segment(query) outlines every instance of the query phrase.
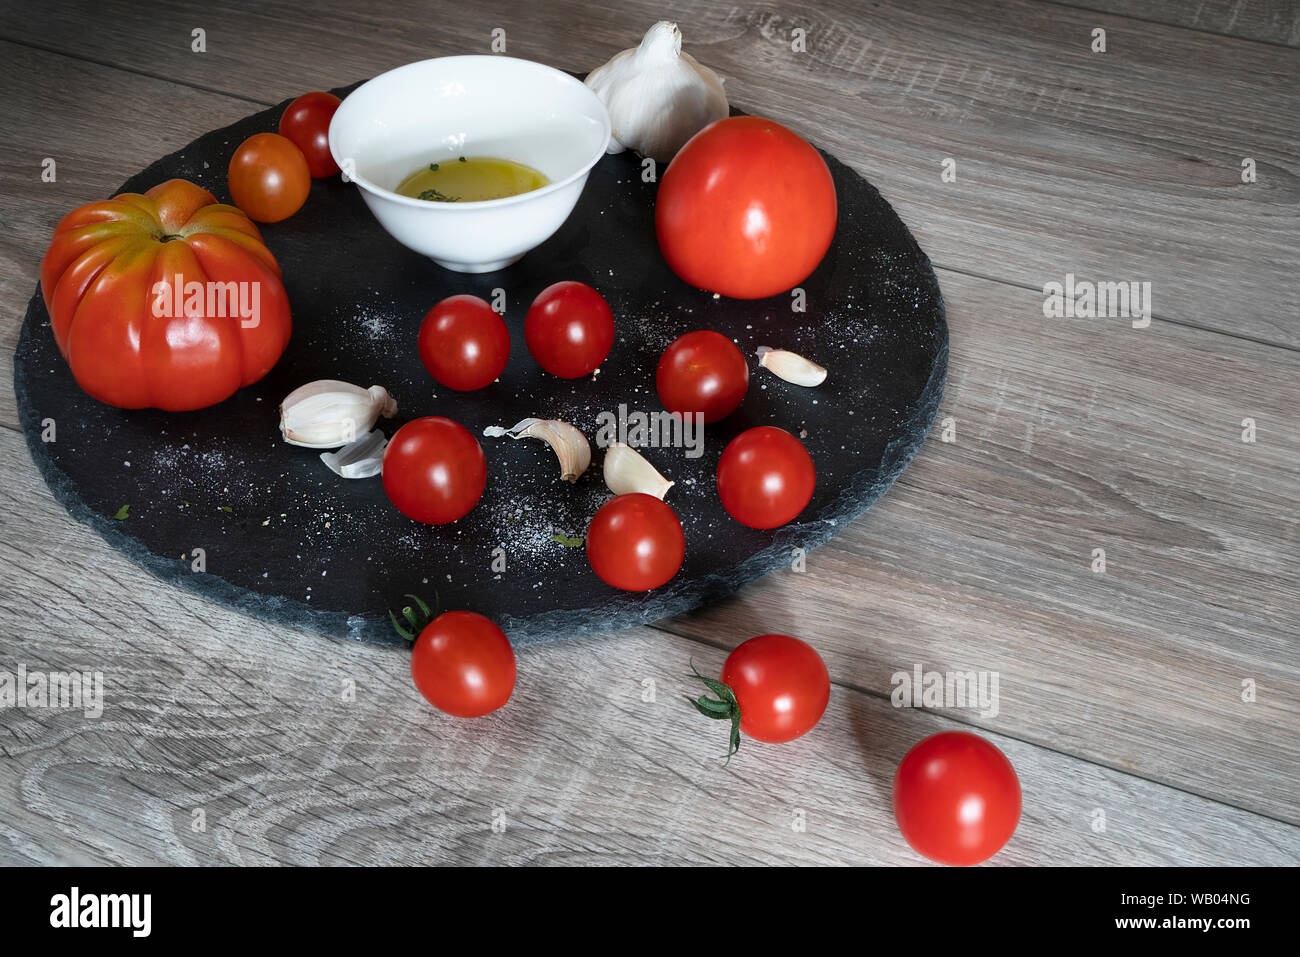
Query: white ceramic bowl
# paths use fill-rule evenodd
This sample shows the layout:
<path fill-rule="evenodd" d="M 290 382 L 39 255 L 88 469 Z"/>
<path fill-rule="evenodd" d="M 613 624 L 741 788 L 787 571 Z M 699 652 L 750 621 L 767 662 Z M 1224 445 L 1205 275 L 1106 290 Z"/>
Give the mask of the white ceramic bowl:
<path fill-rule="evenodd" d="M 604 154 L 612 131 L 605 105 L 579 80 L 540 63 L 505 56 L 467 55 L 431 59 L 398 67 L 363 84 L 348 96 L 335 113 L 328 132 L 331 153 L 348 178 L 355 182 L 379 223 L 399 242 L 454 271 L 485 272 L 503 268 L 550 237 L 564 222 L 578 200 L 591 168 Z M 459 155 L 509 159 L 533 167 L 550 179 L 548 186 L 511 197 L 479 202 L 432 202 L 400 195 L 393 191 L 413 171 L 431 162 L 454 161 Z"/>

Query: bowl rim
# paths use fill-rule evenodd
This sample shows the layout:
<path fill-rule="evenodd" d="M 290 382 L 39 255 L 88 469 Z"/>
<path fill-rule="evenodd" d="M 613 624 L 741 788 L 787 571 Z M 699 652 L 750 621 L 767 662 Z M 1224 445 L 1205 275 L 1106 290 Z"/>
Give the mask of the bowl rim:
<path fill-rule="evenodd" d="M 454 212 L 499 208 L 531 201 L 560 190 L 585 177 L 606 152 L 612 135 L 612 124 L 604 102 L 580 80 L 568 73 L 537 61 L 503 55 L 464 54 L 430 58 L 405 64 L 379 74 L 361 84 L 344 98 L 331 119 L 328 135 L 330 154 L 342 170 L 344 157 L 340 157 L 335 136 L 335 121 L 350 99 L 370 85 L 407 71 L 433 63 L 451 63 L 455 61 L 508 61 L 527 65 L 561 78 L 563 82 L 581 87 L 598 108 L 597 118 L 602 122 L 604 135 L 599 146 L 588 160 L 569 176 L 533 190 L 511 196 L 487 200 L 437 203 L 406 196 L 379 186 L 359 173 L 342 174 L 345 183 L 352 182 L 374 194 L 407 207 Z"/>

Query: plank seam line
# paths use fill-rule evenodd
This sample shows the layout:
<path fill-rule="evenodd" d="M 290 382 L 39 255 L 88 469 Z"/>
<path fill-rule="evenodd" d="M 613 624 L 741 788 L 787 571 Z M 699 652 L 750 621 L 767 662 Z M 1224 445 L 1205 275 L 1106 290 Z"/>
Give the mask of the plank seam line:
<path fill-rule="evenodd" d="M 1151 316 L 1152 320 L 1201 332 L 1247 342 L 1266 347 L 1276 348 L 1289 352 L 1300 352 L 1300 345 L 1272 341 L 1249 335 L 1210 327 L 1186 320 L 1176 319 L 1153 312 Z M 1040 288 L 1017 280 L 1003 279 L 973 271 L 941 264 L 932 260 L 931 264 L 936 271 L 942 271 L 1038 293 L 1043 293 Z"/>
<path fill-rule="evenodd" d="M 1258 44 L 1295 51 L 1297 47 L 1287 42 L 1248 37 L 1180 23 L 1173 23 L 1106 10 L 1101 10 L 1082 4 L 1070 2 L 1066 0 L 1037 0 L 1047 5 L 1102 15 L 1117 19 L 1143 23 L 1241 42 Z M 1292 34 L 1296 33 L 1296 24 L 1292 23 Z"/>
<path fill-rule="evenodd" d="M 1292 821 L 1267 812 L 1245 807 L 1228 800 L 1199 792 L 1183 786 L 1110 764 L 1097 759 L 1063 750 L 1050 744 L 1034 740 L 1005 730 L 986 728 L 949 711 L 925 708 L 915 708 L 910 710 L 922 711 L 989 735 L 997 735 L 1019 743 L 1175 791 L 1299 830 L 1300 821 Z M 662 623 L 656 622 L 645 626 L 659 632 L 729 653 L 732 649 L 703 638 L 674 631 Z M 832 678 L 831 684 L 844 690 L 885 701 L 890 701 L 890 695 L 838 681 Z"/>
<path fill-rule="evenodd" d="M 264 107 L 274 107 L 275 103 L 258 99 L 241 94 L 206 86 L 185 80 L 165 76 L 145 70 L 125 66 L 108 61 L 77 53 L 71 53 L 52 47 L 0 34 L 0 42 L 5 42 L 62 57 L 81 61 L 115 70 L 222 96 Z"/>

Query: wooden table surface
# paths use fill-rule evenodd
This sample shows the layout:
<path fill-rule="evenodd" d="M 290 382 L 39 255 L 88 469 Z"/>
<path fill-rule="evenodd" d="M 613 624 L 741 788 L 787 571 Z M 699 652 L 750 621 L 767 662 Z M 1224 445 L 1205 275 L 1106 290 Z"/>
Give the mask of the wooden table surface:
<path fill-rule="evenodd" d="M 0 710 L 0 863 L 918 863 L 891 820 L 892 770 L 912 743 L 937 730 L 975 728 L 1007 752 L 1023 782 L 1024 818 L 996 864 L 1293 864 L 1300 860 L 1300 534 L 1300 317 L 1292 284 L 1300 266 L 1300 13 L 1295 2 L 836 0 L 821 3 L 481 2 L 99 2 L 0 4 L 0 223 L 0 336 L 11 353 L 50 230 L 67 209 L 109 195 L 129 175 L 208 130 L 307 90 L 338 86 L 426 56 L 489 51 L 493 28 L 504 28 L 508 53 L 572 70 L 592 69 L 665 15 L 679 20 L 689 51 L 724 76 L 733 103 L 783 122 L 852 165 L 892 202 L 934 261 L 947 303 L 953 350 L 943 408 L 954 442 L 935 432 L 887 498 L 807 560 L 806 572 L 780 571 L 709 608 L 652 626 L 521 650 L 517 691 L 507 709 L 473 723 L 442 717 L 411 686 L 405 654 L 270 626 L 160 584 L 63 512 L 36 473 L 19 429 L 10 380 L 0 392 L 0 670 L 103 671 L 103 717 L 64 710 Z M 783 747 L 751 743 L 724 769 L 721 731 L 682 702 L 688 660 L 715 670 L 733 645 L 768 630 L 804 636 L 825 656 L 834 683 L 828 714 L 808 737 Z M 1045 319 L 1043 286 L 1066 278 L 1151 282 L 1154 321 Z M 922 668 L 998 673 L 999 711 L 894 708 L 891 675 Z M 57 182 L 42 182 L 43 159 L 57 160 Z"/>

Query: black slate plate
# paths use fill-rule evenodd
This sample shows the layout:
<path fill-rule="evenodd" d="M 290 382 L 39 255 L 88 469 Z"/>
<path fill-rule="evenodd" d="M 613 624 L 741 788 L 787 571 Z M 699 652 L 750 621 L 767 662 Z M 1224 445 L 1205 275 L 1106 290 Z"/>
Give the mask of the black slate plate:
<path fill-rule="evenodd" d="M 655 185 L 642 182 L 639 160 L 627 152 L 598 163 L 574 212 L 556 235 L 508 270 L 477 277 L 450 273 L 396 243 L 376 224 L 353 185 L 316 180 L 305 208 L 285 223 L 263 227 L 264 237 L 281 264 L 296 323 L 290 345 L 273 373 L 215 408 L 185 414 L 119 410 L 98 404 L 80 392 L 56 347 L 39 291 L 29 304 L 15 358 L 15 390 L 31 454 L 58 501 L 116 548 L 157 576 L 259 617 L 370 642 L 395 642 L 385 611 L 412 592 L 441 607 L 476 610 L 497 620 L 517 643 L 631 626 L 685 611 L 791 562 L 792 549 L 819 546 L 877 500 L 904 469 L 929 430 L 943 391 L 949 345 L 941 295 L 928 259 L 886 201 L 854 171 L 827 155 L 838 193 L 840 217 L 835 241 L 819 269 L 805 282 L 806 312 L 794 312 L 790 295 L 749 302 L 727 300 L 686 286 L 662 262 L 652 229 Z M 722 330 L 749 355 L 761 344 L 793 349 L 829 367 L 828 381 L 814 390 L 786 384 L 751 362 L 751 386 L 741 411 L 706 430 L 702 456 L 690 460 L 681 449 L 645 449 L 644 454 L 677 485 L 667 496 L 684 523 L 687 561 L 672 583 L 650 594 L 619 593 L 591 573 L 583 550 L 555 542 L 552 535 L 579 536 L 604 498 L 600 450 L 576 487 L 560 482 L 554 454 L 542 442 L 481 439 L 490 465 L 487 491 L 475 511 L 451 527 L 426 527 L 407 520 L 388 503 L 379 480 L 338 480 L 310 450 L 285 445 L 278 435 L 278 402 L 296 386 L 322 377 L 386 386 L 401 404 L 397 418 L 382 424 L 388 435 L 410 417 L 448 415 L 476 433 L 532 415 L 569 420 L 593 438 L 601 410 L 659 411 L 652 374 L 663 347 L 696 327 Z M 728 439 L 759 423 L 779 425 L 803 437 L 819 471 L 814 499 L 796 522 L 775 531 L 750 530 L 729 519 L 715 496 L 713 469 Z M 424 313 L 446 295 L 469 292 L 491 299 L 496 288 L 505 289 L 513 355 L 501 381 L 478 393 L 460 394 L 435 386 L 418 359 L 414 337 Z M 522 320 L 530 301 L 543 287 L 562 278 L 587 282 L 606 295 L 619 325 L 614 351 L 595 377 L 568 383 L 541 373 L 523 345 Z M 141 192 L 173 176 L 193 180 L 228 203 L 225 174 L 231 153 L 249 134 L 274 130 L 285 103 L 198 139 L 128 180 L 120 190 Z M 43 422 L 53 419 L 56 441 L 42 442 Z M 203 549 L 207 571 L 193 572 L 195 549 Z"/>

